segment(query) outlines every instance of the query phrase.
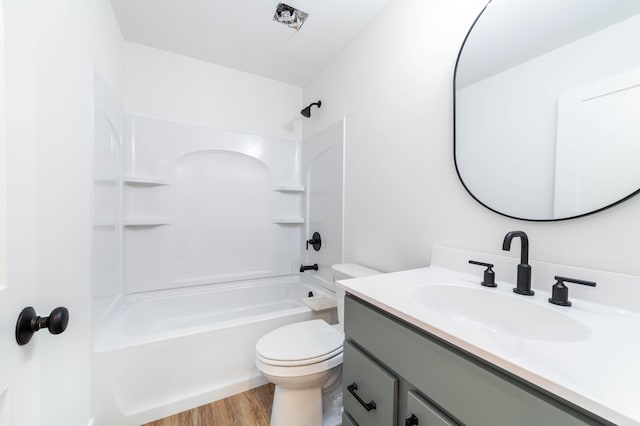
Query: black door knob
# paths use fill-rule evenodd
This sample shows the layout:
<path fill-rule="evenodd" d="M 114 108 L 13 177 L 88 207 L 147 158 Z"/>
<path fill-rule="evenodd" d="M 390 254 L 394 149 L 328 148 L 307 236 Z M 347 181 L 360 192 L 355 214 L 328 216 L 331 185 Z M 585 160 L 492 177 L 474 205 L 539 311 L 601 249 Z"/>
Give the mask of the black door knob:
<path fill-rule="evenodd" d="M 33 307 L 27 307 L 23 309 L 18 318 L 15 332 L 16 340 L 19 345 L 25 345 L 30 341 L 34 333 L 43 328 L 47 328 L 52 335 L 60 334 L 66 330 L 69 319 L 69 313 L 66 307 L 58 307 L 54 309 L 48 317 L 41 317 L 37 315 Z"/>

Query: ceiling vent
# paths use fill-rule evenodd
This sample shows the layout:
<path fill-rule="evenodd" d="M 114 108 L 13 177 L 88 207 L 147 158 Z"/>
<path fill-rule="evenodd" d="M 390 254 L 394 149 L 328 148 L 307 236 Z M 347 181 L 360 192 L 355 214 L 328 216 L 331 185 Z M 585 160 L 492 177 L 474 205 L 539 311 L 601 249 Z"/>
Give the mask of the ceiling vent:
<path fill-rule="evenodd" d="M 301 11 L 283 3 L 279 3 L 276 9 L 275 13 L 273 17 L 273 21 L 276 21 L 296 30 L 300 29 L 306 20 L 309 15 L 305 12 Z"/>

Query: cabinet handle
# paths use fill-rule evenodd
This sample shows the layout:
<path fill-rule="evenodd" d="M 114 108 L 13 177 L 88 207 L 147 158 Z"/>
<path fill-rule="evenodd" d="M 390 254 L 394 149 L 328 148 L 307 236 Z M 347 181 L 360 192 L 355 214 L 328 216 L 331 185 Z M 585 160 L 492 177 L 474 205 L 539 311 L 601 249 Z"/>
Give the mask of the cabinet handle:
<path fill-rule="evenodd" d="M 412 413 L 410 417 L 406 419 L 405 420 L 405 426 L 414 426 L 419 425 L 419 421 L 418 417 L 414 414 Z"/>
<path fill-rule="evenodd" d="M 354 381 L 351 385 L 347 386 L 347 389 L 356 399 L 367 411 L 375 410 L 376 409 L 376 405 L 374 401 L 373 400 L 367 403 L 363 401 L 359 395 L 355 392 L 359 389 L 357 385 Z"/>

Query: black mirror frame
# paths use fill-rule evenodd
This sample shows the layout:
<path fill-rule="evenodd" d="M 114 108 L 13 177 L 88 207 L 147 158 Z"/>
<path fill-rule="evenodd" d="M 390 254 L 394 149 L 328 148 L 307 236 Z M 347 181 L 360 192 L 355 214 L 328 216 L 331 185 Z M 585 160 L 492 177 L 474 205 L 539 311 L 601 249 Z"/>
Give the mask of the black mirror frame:
<path fill-rule="evenodd" d="M 464 38 L 456 59 L 453 77 L 453 157 L 456 173 L 462 185 L 470 196 L 481 205 L 491 211 L 499 215 L 512 219 L 521 220 L 531 222 L 556 222 L 585 217 L 605 210 L 622 203 L 640 193 L 640 188 L 626 196 L 615 202 L 598 209 L 578 215 L 560 218 L 544 219 L 534 219 L 517 217 L 499 211 L 489 206 L 484 203 L 472 193 L 465 183 L 460 173 L 458 166 L 456 155 L 456 84 L 459 62 L 466 43 L 476 24 L 487 9 L 490 4 L 493 0 L 489 0 L 483 8 L 472 24 Z"/>

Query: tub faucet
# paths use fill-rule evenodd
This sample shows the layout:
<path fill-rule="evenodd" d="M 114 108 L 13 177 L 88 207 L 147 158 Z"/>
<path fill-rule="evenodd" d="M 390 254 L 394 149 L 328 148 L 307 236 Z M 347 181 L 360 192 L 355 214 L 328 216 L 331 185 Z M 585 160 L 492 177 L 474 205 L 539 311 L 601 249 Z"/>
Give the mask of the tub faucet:
<path fill-rule="evenodd" d="M 315 264 L 306 266 L 301 264 L 299 272 L 300 271 L 301 273 L 306 271 L 307 270 L 313 270 L 318 271 L 318 264 Z"/>
<path fill-rule="evenodd" d="M 521 258 L 520 263 L 517 267 L 517 284 L 513 291 L 518 294 L 530 296 L 534 295 L 534 291 L 531 290 L 531 267 L 528 263 L 528 254 L 529 248 L 528 237 L 524 231 L 513 231 L 507 233 L 504 238 L 502 249 L 506 251 L 510 251 L 511 242 L 514 237 L 519 237 L 521 241 Z"/>

